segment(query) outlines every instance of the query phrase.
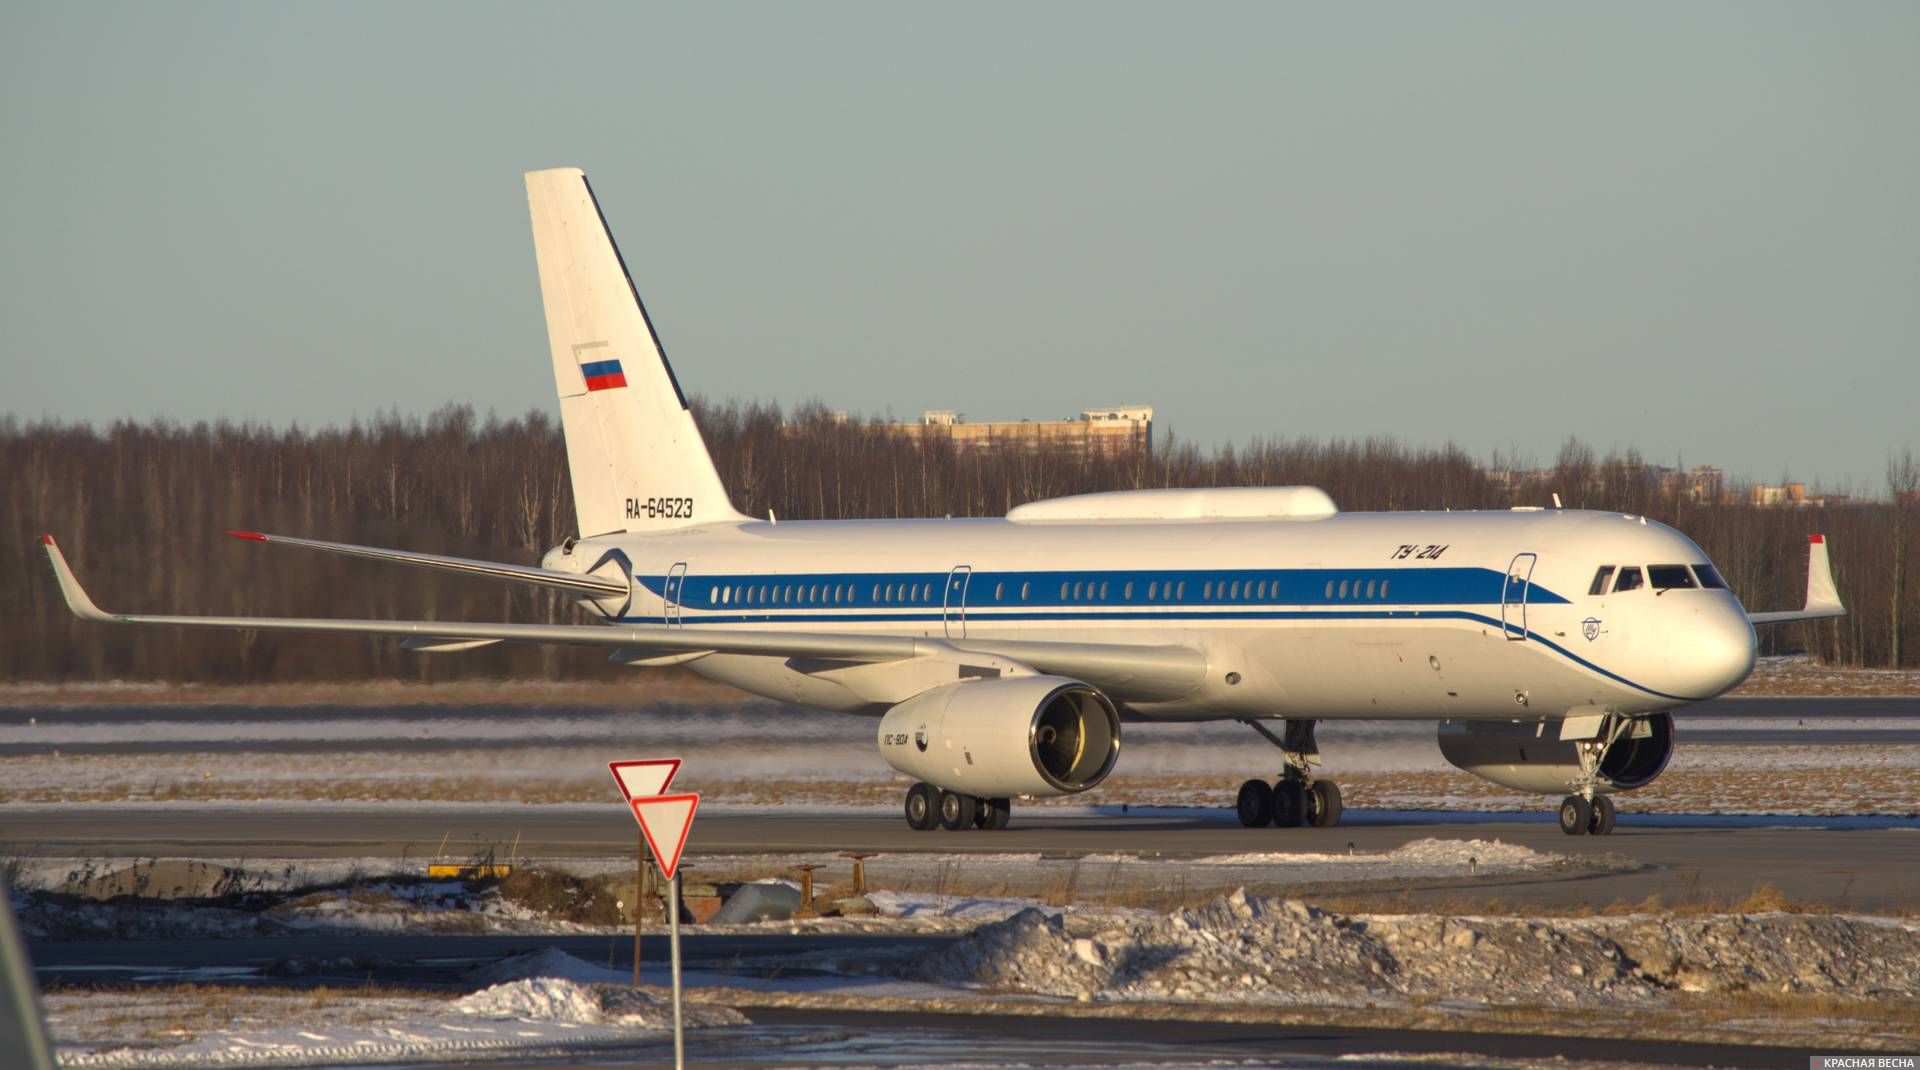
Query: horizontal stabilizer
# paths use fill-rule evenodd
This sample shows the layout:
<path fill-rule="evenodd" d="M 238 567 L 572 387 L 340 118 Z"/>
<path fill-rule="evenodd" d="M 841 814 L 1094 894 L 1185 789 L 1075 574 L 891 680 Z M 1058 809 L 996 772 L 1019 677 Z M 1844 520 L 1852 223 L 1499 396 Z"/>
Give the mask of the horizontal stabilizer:
<path fill-rule="evenodd" d="M 1845 616 L 1846 610 L 1840 599 L 1831 569 L 1827 543 L 1823 534 L 1809 535 L 1808 577 L 1806 601 L 1803 610 L 1756 613 L 1749 613 L 1748 618 L 1752 624 L 1774 624 L 1829 619 Z"/>
<path fill-rule="evenodd" d="M 431 554 L 377 548 L 327 541 L 243 531 L 228 531 L 230 537 L 279 545 L 286 545 L 342 555 L 461 574 L 519 582 L 593 595 L 623 597 L 631 593 L 628 584 L 607 577 L 579 574 L 537 567 L 498 563 Z"/>

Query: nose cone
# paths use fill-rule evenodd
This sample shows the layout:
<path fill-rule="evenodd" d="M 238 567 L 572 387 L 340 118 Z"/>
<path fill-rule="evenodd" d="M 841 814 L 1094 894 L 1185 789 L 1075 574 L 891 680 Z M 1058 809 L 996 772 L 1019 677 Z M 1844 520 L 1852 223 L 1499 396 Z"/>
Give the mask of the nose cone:
<path fill-rule="evenodd" d="M 1730 597 L 1715 597 L 1710 600 L 1703 598 L 1676 617 L 1667 631 L 1666 651 L 1668 692 L 1692 700 L 1711 698 L 1741 684 L 1754 668 L 1758 643 L 1753 627 L 1736 601 Z M 1661 607 L 1670 613 L 1680 607 Z"/>

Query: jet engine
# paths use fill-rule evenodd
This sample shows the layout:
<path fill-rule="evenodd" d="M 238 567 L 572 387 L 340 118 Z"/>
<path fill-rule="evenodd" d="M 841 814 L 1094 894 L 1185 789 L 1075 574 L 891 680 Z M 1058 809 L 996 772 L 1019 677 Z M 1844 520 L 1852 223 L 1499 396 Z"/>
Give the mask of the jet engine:
<path fill-rule="evenodd" d="M 1579 740 L 1561 739 L 1562 719 L 1552 718 L 1534 721 L 1441 721 L 1437 738 L 1443 756 L 1454 766 L 1502 786 L 1542 794 L 1560 794 L 1578 790 L 1583 777 Z M 1617 721 L 1611 718 L 1595 746 L 1599 749 L 1594 785 L 1596 791 L 1632 790 L 1652 782 L 1665 768 L 1675 748 L 1672 715 L 1664 712 Z"/>
<path fill-rule="evenodd" d="M 1067 678 L 1041 675 L 958 682 L 928 690 L 891 708 L 880 721 L 878 738 L 883 758 L 897 771 L 952 792 L 980 797 L 1057 796 L 1082 792 L 1099 784 L 1113 769 L 1120 749 L 1120 723 L 1114 704 L 1101 692 L 1088 684 Z"/>

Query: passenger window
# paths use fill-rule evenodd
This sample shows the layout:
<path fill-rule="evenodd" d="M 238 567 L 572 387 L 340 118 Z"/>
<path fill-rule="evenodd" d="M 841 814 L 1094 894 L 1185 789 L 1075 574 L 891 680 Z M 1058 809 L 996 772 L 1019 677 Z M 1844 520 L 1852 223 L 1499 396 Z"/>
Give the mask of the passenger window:
<path fill-rule="evenodd" d="M 1230 598 L 1237 600 L 1240 598 L 1241 590 L 1241 585 L 1240 581 L 1233 581 L 1231 585 L 1231 591 Z"/>
<path fill-rule="evenodd" d="M 1701 587 L 1709 589 L 1728 589 L 1727 583 L 1712 564 L 1699 564 L 1692 567 L 1698 578 Z"/>
<path fill-rule="evenodd" d="M 894 585 L 888 583 L 884 590 L 884 601 L 888 603 L 892 603 L 894 599 L 895 591 Z"/>
<path fill-rule="evenodd" d="M 1103 581 L 1099 585 L 1099 599 L 1105 601 L 1108 596 L 1108 583 Z"/>
<path fill-rule="evenodd" d="M 1152 581 L 1149 585 L 1147 596 L 1149 600 L 1154 600 L 1158 594 L 1158 586 L 1157 581 Z"/>
<path fill-rule="evenodd" d="M 1083 591 L 1083 584 L 1079 582 L 1075 582 L 1072 586 L 1072 597 L 1075 601 L 1081 598 Z"/>
<path fill-rule="evenodd" d="M 806 599 L 807 603 L 817 603 L 819 600 L 819 595 L 820 589 L 819 585 L 813 585 L 809 587 Z"/>
<path fill-rule="evenodd" d="M 1612 577 L 1615 569 L 1611 564 L 1599 567 L 1590 586 L 1589 595 L 1596 596 L 1606 593 L 1609 581 Z"/>
<path fill-rule="evenodd" d="M 1267 581 L 1259 581 L 1257 589 L 1257 597 L 1261 600 L 1265 600 L 1267 596 Z"/>
<path fill-rule="evenodd" d="M 1132 582 L 1128 582 L 1123 588 L 1122 599 L 1129 602 L 1133 599 L 1133 592 L 1134 586 Z"/>
<path fill-rule="evenodd" d="M 1664 590 L 1682 588 L 1693 588 L 1695 584 L 1692 572 L 1684 565 L 1656 565 L 1648 567 L 1648 576 L 1652 586 L 1658 590 Z"/>
<path fill-rule="evenodd" d="M 1185 594 L 1185 588 L 1184 581 L 1179 581 L 1175 594 L 1176 600 L 1184 600 Z"/>
<path fill-rule="evenodd" d="M 1613 589 L 1615 594 L 1640 588 L 1643 584 L 1643 577 L 1639 567 L 1629 566 L 1621 569 Z"/>
<path fill-rule="evenodd" d="M 1022 582 L 1020 593 L 1020 597 L 1022 601 L 1026 601 L 1029 596 L 1030 582 Z"/>
<path fill-rule="evenodd" d="M 1324 597 L 1329 600 L 1333 598 L 1334 594 L 1334 582 L 1330 579 L 1326 584 Z"/>
<path fill-rule="evenodd" d="M 1388 599 L 1388 591 L 1391 580 L 1381 580 L 1380 595 L 1382 600 Z"/>
<path fill-rule="evenodd" d="M 1069 598 L 1069 585 L 1067 582 L 1063 581 L 1061 585 L 1060 594 L 1060 599 L 1064 601 Z"/>
<path fill-rule="evenodd" d="M 1002 600 L 1004 591 L 1004 583 L 996 583 L 994 595 L 994 599 L 997 603 Z"/>
<path fill-rule="evenodd" d="M 1367 584 L 1366 597 L 1369 599 L 1374 599 L 1376 592 L 1376 581 L 1369 580 Z"/>
<path fill-rule="evenodd" d="M 1212 598 L 1213 584 L 1210 580 L 1203 583 L 1202 600 L 1209 600 Z"/>
<path fill-rule="evenodd" d="M 1339 582 L 1338 592 L 1339 598 L 1346 598 L 1348 594 L 1348 583 L 1345 579 Z"/>

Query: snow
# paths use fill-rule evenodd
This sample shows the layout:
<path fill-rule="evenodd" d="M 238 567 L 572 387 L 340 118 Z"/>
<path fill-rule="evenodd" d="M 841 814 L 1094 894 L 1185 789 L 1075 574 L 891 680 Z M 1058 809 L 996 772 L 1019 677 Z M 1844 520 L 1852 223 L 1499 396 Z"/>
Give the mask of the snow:
<path fill-rule="evenodd" d="M 468 980 L 488 984 L 539 979 L 559 980 L 587 984 L 597 983 L 626 984 L 632 976 L 629 972 L 611 970 L 579 959 L 552 946 L 512 956 L 466 974 Z"/>
<path fill-rule="evenodd" d="M 532 976 L 489 986 L 454 1000 L 407 996 L 339 997 L 316 1003 L 297 993 L 232 996 L 171 992 L 131 995 L 103 993 L 53 995 L 46 1000 L 63 1067 L 99 1068 L 383 1064 L 405 1061 L 468 1059 L 492 1053 L 634 1045 L 663 1040 L 671 1031 L 671 1008 L 649 991 L 555 976 Z M 696 1005 L 685 1010 L 688 1029 L 743 1026 L 747 1020 L 731 1009 Z M 583 976 L 595 968 L 554 951 L 551 955 L 516 957 L 521 970 L 540 963 Z M 115 1037 L 129 1023 L 169 1023 L 132 1044 Z M 230 1010 L 237 1002 L 242 1012 L 216 1025 L 184 1027 L 173 1023 Z"/>
<path fill-rule="evenodd" d="M 1295 901 L 1233 893 L 1203 907 L 1102 922 L 1030 908 L 980 927 L 967 937 L 895 966 L 901 976 L 933 983 L 1089 1001 L 1344 1006 L 1454 1002 L 1624 1010 L 1667 1003 L 1673 990 L 1726 994 L 1752 990 L 1844 995 L 1871 991 L 1898 1000 L 1920 996 L 1920 923 L 1904 919 L 1784 914 L 1676 916 L 1636 915 L 1565 919 L 1415 915 L 1341 915 Z"/>
<path fill-rule="evenodd" d="M 491 986 L 455 1001 L 452 1008 L 462 1015 L 497 1020 L 518 1020 L 598 1024 L 602 1019 L 600 999 L 592 990 L 575 981 L 560 977 L 534 977 Z"/>

